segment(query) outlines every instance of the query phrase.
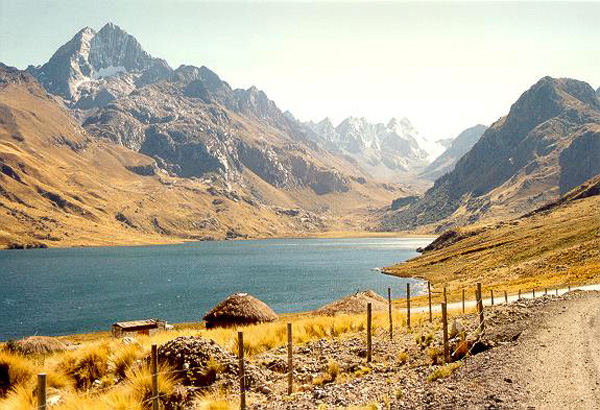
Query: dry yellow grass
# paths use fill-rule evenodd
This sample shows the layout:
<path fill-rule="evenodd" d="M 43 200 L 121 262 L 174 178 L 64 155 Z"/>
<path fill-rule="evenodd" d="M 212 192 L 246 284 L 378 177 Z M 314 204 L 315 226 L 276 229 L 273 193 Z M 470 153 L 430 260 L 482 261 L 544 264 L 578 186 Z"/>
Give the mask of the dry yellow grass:
<path fill-rule="evenodd" d="M 52 408 L 57 410 L 126 409 L 143 408 L 139 405 L 150 397 L 150 373 L 147 365 L 140 366 L 144 358 L 148 357 L 152 344 L 161 344 L 180 336 L 201 336 L 212 339 L 225 348 L 236 353 L 237 330 L 244 330 L 245 348 L 251 360 L 253 355 L 287 344 L 286 325 L 287 320 L 292 322 L 295 344 L 302 344 L 319 339 L 360 335 L 366 335 L 366 314 L 359 315 L 319 316 L 296 315 L 277 322 L 248 326 L 237 329 L 199 329 L 194 327 L 161 332 L 151 336 L 141 336 L 137 338 L 138 344 L 126 344 L 105 334 L 96 334 L 92 337 L 75 336 L 82 344 L 76 349 L 39 356 L 34 360 L 11 352 L 0 351 L 0 362 L 8 363 L 14 375 L 15 384 L 5 398 L 0 398 L 0 409 L 9 408 L 32 409 L 32 393 L 35 388 L 35 374 L 44 372 L 48 374 L 49 396 L 59 394 L 62 398 L 61 402 Z M 232 403 L 223 396 L 203 396 L 195 400 L 200 409 L 227 409 Z M 161 369 L 159 384 L 161 388 L 161 397 L 170 397 L 176 382 L 169 369 Z M 365 367 L 351 375 L 342 373 L 338 363 L 331 362 L 326 373 L 332 380 L 343 377 L 361 377 L 371 370 Z M 373 314 L 373 330 L 388 328 L 387 312 Z M 398 312 L 393 312 L 397 331 L 406 323 L 405 314 Z M 417 327 L 426 320 L 427 314 L 413 315 L 413 326 Z"/>
<path fill-rule="evenodd" d="M 440 250 L 428 252 L 419 257 L 386 269 L 391 274 L 406 277 L 418 277 L 431 281 L 435 291 L 441 291 L 444 286 L 448 287 L 450 301 L 460 301 L 463 287 L 467 289 L 467 298 L 473 299 L 473 291 L 477 282 L 482 282 L 485 295 L 489 295 L 489 289 L 497 289 L 496 297 L 503 297 L 499 290 L 513 294 L 520 290 L 550 288 L 573 284 L 600 283 L 600 197 L 596 196 L 566 203 L 551 211 L 493 226 L 476 235 L 467 238 Z M 433 295 L 436 302 L 441 301 L 441 293 Z M 414 302 L 425 303 L 426 299 L 422 297 Z"/>

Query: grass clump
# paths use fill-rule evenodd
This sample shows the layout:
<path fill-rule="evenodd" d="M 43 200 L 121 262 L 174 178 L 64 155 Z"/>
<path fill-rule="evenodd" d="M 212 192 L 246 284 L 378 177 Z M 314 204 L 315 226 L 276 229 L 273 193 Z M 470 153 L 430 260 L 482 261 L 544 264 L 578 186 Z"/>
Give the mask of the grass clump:
<path fill-rule="evenodd" d="M 432 372 L 427 378 L 428 382 L 432 382 L 439 379 L 449 377 L 455 370 L 461 366 L 461 362 L 455 362 L 453 363 L 449 363 L 439 367 Z"/>
<path fill-rule="evenodd" d="M 11 353 L 4 351 L 0 351 L 0 367 L 6 368 L 8 371 L 8 380 L 2 382 L 4 385 L 8 384 L 6 392 L 0 389 L 0 397 L 4 396 L 8 391 L 23 387 L 29 386 L 33 382 L 33 378 L 36 373 L 35 364 L 25 357 L 16 353 Z"/>
<path fill-rule="evenodd" d="M 397 357 L 398 361 L 398 363 L 402 365 L 406 363 L 408 360 L 408 354 L 404 351 L 403 351 L 399 353 Z"/>

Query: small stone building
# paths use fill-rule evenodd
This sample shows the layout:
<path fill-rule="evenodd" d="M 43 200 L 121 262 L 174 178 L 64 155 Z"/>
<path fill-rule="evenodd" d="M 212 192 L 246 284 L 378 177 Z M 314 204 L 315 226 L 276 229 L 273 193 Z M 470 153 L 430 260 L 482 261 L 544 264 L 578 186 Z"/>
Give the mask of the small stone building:
<path fill-rule="evenodd" d="M 165 330 L 167 326 L 167 322 L 165 320 L 153 319 L 144 319 L 146 320 L 141 320 L 121 322 L 114 323 L 112 326 L 112 336 L 119 338 L 128 336 L 145 335 L 152 335 L 161 330 Z"/>

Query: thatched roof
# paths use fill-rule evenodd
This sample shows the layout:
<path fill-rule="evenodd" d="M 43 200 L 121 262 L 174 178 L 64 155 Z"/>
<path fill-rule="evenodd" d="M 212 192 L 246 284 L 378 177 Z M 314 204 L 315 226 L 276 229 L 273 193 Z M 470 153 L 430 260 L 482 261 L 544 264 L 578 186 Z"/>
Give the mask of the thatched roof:
<path fill-rule="evenodd" d="M 278 317 L 268 305 L 258 299 L 246 293 L 237 293 L 228 297 L 217 305 L 208 313 L 204 317 L 207 327 L 266 322 L 275 321 Z"/>
<path fill-rule="evenodd" d="M 11 350 L 25 355 L 38 354 L 47 354 L 66 350 L 70 347 L 68 344 L 56 338 L 44 336 L 31 336 L 20 340 L 12 341 L 7 344 L 7 348 Z"/>
<path fill-rule="evenodd" d="M 366 312 L 367 304 L 371 302 L 373 311 L 381 311 L 387 309 L 387 300 L 382 296 L 371 290 L 364 291 L 359 291 L 352 295 L 346 297 L 321 307 L 316 310 L 316 314 L 333 315 L 340 313 L 345 314 L 357 314 Z"/>

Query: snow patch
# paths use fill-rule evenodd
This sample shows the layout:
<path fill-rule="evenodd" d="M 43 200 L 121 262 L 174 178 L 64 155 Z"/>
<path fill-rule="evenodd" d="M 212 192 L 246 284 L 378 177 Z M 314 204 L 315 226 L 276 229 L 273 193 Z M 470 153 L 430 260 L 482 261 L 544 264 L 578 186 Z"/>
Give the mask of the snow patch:
<path fill-rule="evenodd" d="M 107 66 L 109 67 L 102 68 L 93 73 L 91 77 L 93 79 L 98 79 L 100 78 L 113 76 L 119 73 L 126 72 L 127 70 L 122 66 Z"/>

